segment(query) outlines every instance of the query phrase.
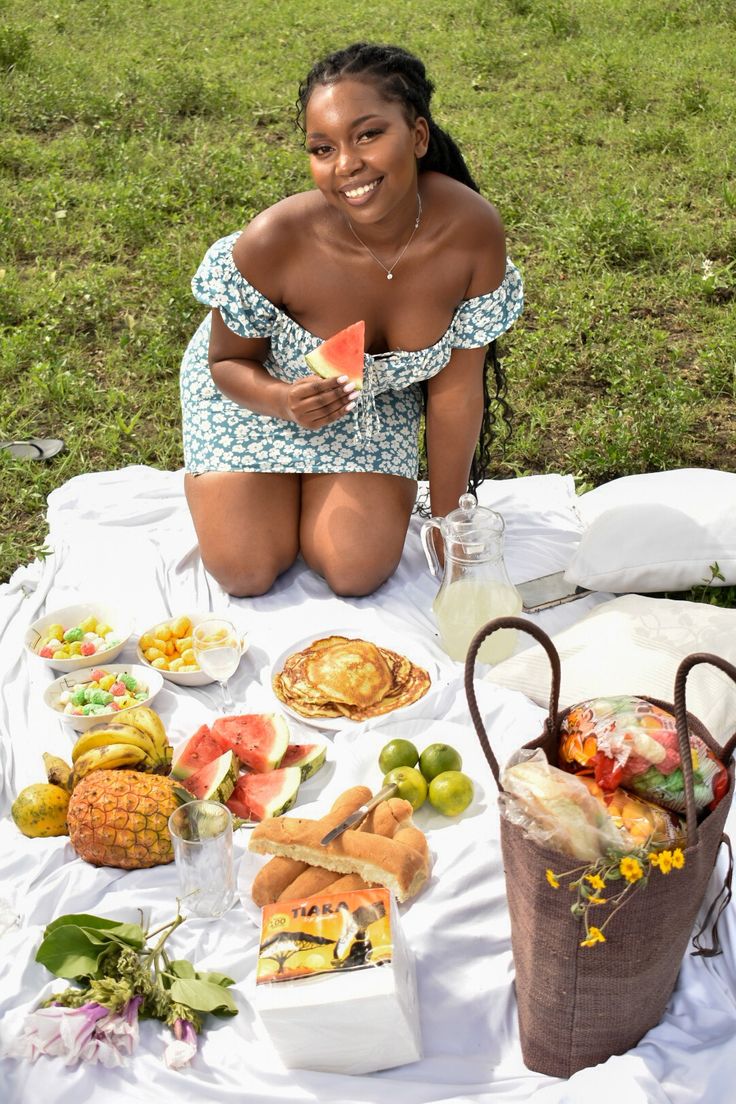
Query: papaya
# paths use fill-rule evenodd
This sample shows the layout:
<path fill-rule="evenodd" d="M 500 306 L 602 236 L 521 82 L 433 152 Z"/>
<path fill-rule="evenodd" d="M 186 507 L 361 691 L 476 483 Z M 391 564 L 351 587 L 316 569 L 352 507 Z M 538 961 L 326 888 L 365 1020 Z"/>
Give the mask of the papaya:
<path fill-rule="evenodd" d="M 16 825 L 23 834 L 31 838 L 68 835 L 67 813 L 70 797 L 69 792 L 60 786 L 48 783 L 36 783 L 26 787 L 18 794 L 11 808 L 11 814 Z"/>

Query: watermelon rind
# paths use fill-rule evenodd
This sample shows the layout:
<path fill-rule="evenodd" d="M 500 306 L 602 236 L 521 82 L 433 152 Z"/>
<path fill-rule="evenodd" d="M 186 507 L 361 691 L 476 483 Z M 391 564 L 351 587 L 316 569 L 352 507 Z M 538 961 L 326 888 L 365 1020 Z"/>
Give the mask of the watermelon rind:
<path fill-rule="evenodd" d="M 290 728 L 284 717 L 279 714 L 248 714 L 218 718 L 211 727 L 213 736 L 234 752 L 244 767 L 256 772 L 263 773 L 278 767 L 290 741 Z"/>
<path fill-rule="evenodd" d="M 290 744 L 281 761 L 280 766 L 284 768 L 298 766 L 301 771 L 301 780 L 304 782 L 318 772 L 325 762 L 326 756 L 326 746 L 322 744 Z"/>
<path fill-rule="evenodd" d="M 185 780 L 228 750 L 232 750 L 224 741 L 214 736 L 207 724 L 203 724 L 192 736 L 176 749 L 170 772 L 171 777 L 180 781 Z"/>
<path fill-rule="evenodd" d="M 216 759 L 182 781 L 182 785 L 197 799 L 204 800 L 212 800 L 225 803 L 233 792 L 238 775 L 240 764 L 233 751 L 227 751 Z"/>
<path fill-rule="evenodd" d="M 354 384 L 356 390 L 362 389 L 363 383 L 365 323 L 361 320 L 342 330 L 325 341 L 316 349 L 306 355 L 305 359 L 310 370 L 323 378 L 333 378 L 344 374 Z"/>
<path fill-rule="evenodd" d="M 247 773 L 238 780 L 235 790 L 225 803 L 235 815 L 250 819 L 261 820 L 278 816 L 290 809 L 295 803 L 301 781 L 301 770 L 297 767 L 289 767 L 261 773 Z M 270 795 L 266 798 L 262 797 L 264 792 Z"/>

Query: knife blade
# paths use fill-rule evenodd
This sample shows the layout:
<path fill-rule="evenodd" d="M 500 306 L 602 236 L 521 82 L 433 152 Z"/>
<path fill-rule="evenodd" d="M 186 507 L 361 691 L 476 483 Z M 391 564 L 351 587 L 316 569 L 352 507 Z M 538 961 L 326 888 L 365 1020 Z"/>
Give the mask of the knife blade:
<path fill-rule="evenodd" d="M 346 830 L 360 823 L 368 814 L 374 808 L 381 802 L 394 796 L 398 790 L 397 783 L 390 783 L 385 786 L 368 801 L 362 805 L 326 834 L 320 843 L 326 846 Z"/>

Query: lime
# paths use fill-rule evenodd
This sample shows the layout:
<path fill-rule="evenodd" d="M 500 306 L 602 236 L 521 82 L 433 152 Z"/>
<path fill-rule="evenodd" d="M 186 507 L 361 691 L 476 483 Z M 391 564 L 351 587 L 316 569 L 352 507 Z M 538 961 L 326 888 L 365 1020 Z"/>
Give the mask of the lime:
<path fill-rule="evenodd" d="M 378 761 L 379 767 L 384 774 L 398 767 L 406 766 L 411 767 L 415 766 L 419 757 L 419 753 L 413 743 L 407 740 L 396 738 L 387 743 L 381 750 Z"/>
<path fill-rule="evenodd" d="M 459 772 L 462 767 L 462 759 L 459 753 L 449 745 L 442 743 L 433 743 L 423 750 L 419 759 L 419 769 L 429 783 L 439 774 L 449 771 Z"/>
<path fill-rule="evenodd" d="M 387 773 L 383 780 L 383 784 L 396 783 L 398 787 L 398 797 L 410 802 L 414 811 L 418 810 L 424 803 L 427 797 L 428 789 L 427 783 L 421 772 L 413 767 L 404 766 L 395 768 Z"/>
<path fill-rule="evenodd" d="M 465 810 L 473 799 L 473 783 L 467 775 L 459 771 L 451 770 L 437 775 L 431 782 L 429 786 L 429 801 L 439 812 L 446 816 L 457 816 Z"/>

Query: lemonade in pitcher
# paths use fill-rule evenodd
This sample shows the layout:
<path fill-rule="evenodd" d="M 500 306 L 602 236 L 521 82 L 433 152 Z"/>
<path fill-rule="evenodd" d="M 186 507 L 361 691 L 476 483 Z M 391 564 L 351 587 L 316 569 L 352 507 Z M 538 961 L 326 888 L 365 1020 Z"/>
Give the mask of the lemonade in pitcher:
<path fill-rule="evenodd" d="M 463 494 L 459 501 L 459 508 L 443 518 L 432 518 L 423 526 L 421 535 L 425 553 L 432 573 L 437 576 L 441 569 L 433 538 L 435 529 L 439 530 L 443 537 L 444 569 L 441 585 L 433 603 L 433 609 L 440 634 L 442 647 L 452 659 L 461 662 L 465 660 L 469 645 L 478 630 L 497 617 L 518 616 L 522 607 L 522 598 L 508 576 L 503 558 L 504 519 L 495 511 L 479 506 L 473 494 Z M 516 628 L 495 630 L 484 642 L 476 657 L 481 663 L 496 664 L 511 655 L 516 647 Z"/>

